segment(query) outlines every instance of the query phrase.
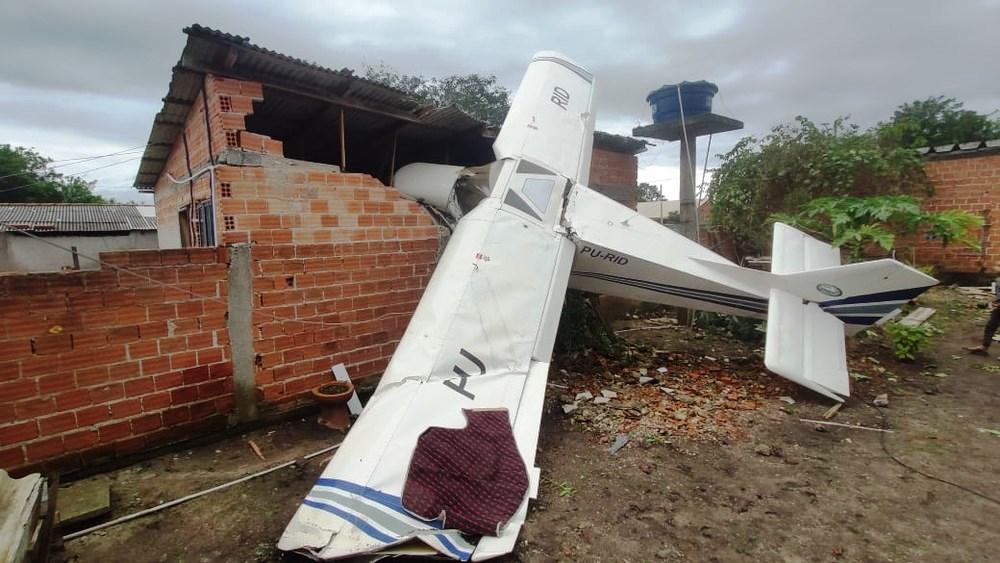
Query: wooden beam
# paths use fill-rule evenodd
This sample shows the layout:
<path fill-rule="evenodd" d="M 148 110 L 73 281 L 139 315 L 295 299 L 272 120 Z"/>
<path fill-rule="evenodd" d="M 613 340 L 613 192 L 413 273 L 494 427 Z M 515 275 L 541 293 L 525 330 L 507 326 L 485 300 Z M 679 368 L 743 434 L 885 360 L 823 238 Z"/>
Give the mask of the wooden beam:
<path fill-rule="evenodd" d="M 339 130 L 340 136 L 340 150 L 341 156 L 340 160 L 341 166 L 341 172 L 347 172 L 346 163 L 346 152 L 345 133 L 344 110 L 340 109 L 340 116 Z"/>
<path fill-rule="evenodd" d="M 371 107 L 363 103 L 328 94 L 322 94 L 303 90 L 303 86 L 276 79 L 272 77 L 256 77 L 244 74 L 238 75 L 222 70 L 212 69 L 191 63 L 183 63 L 174 67 L 174 71 L 209 74 L 240 80 L 247 80 L 258 81 L 267 87 L 277 90 L 298 95 L 320 101 L 336 104 L 345 108 L 361 111 L 414 123 L 422 123 L 420 119 L 410 114 L 383 110 Z"/>

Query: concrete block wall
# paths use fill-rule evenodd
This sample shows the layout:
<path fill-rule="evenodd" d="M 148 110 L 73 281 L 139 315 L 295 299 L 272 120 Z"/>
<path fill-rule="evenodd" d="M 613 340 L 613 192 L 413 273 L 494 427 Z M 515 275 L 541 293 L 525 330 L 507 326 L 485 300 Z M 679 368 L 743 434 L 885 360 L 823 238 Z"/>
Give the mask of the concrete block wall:
<path fill-rule="evenodd" d="M 944 246 L 940 240 L 928 240 L 922 233 L 915 242 L 915 262 L 921 265 L 935 265 L 941 272 L 1000 275 L 1000 230 L 996 229 L 994 224 L 1000 217 L 1000 154 L 973 154 L 926 161 L 925 169 L 934 187 L 934 195 L 924 201 L 924 208 L 929 211 L 962 210 L 981 215 L 985 220 L 985 227 L 981 233 L 982 253 L 955 244 Z"/>

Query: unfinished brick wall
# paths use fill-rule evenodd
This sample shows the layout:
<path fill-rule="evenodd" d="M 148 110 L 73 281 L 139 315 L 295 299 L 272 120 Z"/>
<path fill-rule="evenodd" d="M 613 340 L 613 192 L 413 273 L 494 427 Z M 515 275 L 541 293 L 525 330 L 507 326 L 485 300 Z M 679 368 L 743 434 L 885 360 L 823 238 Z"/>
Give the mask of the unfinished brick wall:
<path fill-rule="evenodd" d="M 220 414 L 232 409 L 232 381 L 225 316 L 226 266 L 214 249 L 201 249 L 102 253 L 102 259 L 175 287 L 169 288 L 106 267 L 97 271 L 45 274 L 14 274 L 0 276 L 0 467 L 11 469 L 58 459 L 60 467 L 71 468 L 176 440 L 207 427 L 223 425 Z M 193 297 L 188 291 L 208 298 Z"/>
<path fill-rule="evenodd" d="M 922 234 L 916 244 L 915 261 L 921 265 L 935 265 L 940 271 L 949 273 L 1000 274 L 1000 232 L 991 227 L 1000 212 L 1000 154 L 973 154 L 926 161 L 925 168 L 935 190 L 934 196 L 924 201 L 924 208 L 929 211 L 939 211 L 958 209 L 983 216 L 986 222 L 982 234 L 982 253 L 957 245 L 944 246 L 941 241 L 931 240 Z"/>
<path fill-rule="evenodd" d="M 637 205 L 637 194 L 636 190 L 637 174 L 637 158 L 630 154 L 598 149 L 594 149 L 592 157 L 589 183 L 589 187 L 626 206 L 635 209 Z"/>
<path fill-rule="evenodd" d="M 396 190 L 367 175 L 339 173 L 336 167 L 267 156 L 260 167 L 221 167 L 217 169 L 224 220 L 224 244 L 251 243 L 254 266 L 255 333 L 254 342 L 262 400 L 270 404 L 295 399 L 304 391 L 329 378 L 330 365 L 344 362 L 353 377 L 365 377 L 383 371 L 424 289 L 435 264 L 440 243 L 438 228 L 419 204 L 403 198 Z M 268 314 L 295 321 L 269 319 Z"/>
<path fill-rule="evenodd" d="M 259 83 L 206 75 L 203 95 L 196 98 L 185 120 L 183 128 L 168 157 L 161 175 L 154 188 L 154 193 L 161 248 L 177 248 L 182 247 L 178 211 L 183 207 L 218 196 L 218 187 L 214 195 L 211 189 L 211 176 L 205 172 L 190 182 L 175 182 L 200 172 L 211 163 L 210 157 L 216 157 L 229 148 L 282 156 L 283 152 L 282 142 L 246 130 L 245 117 L 253 113 L 253 102 L 263 100 L 263 86 Z M 217 231 L 221 233 L 221 213 L 215 205 Z"/>

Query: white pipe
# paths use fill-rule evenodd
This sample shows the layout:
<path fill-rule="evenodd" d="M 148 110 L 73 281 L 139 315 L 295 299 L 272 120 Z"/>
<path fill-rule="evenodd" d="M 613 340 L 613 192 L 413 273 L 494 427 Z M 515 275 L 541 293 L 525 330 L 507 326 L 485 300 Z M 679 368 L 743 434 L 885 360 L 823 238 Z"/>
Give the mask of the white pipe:
<path fill-rule="evenodd" d="M 301 460 L 294 459 L 273 467 L 189 495 L 134 513 L 82 530 L 62 536 L 63 541 L 67 541 L 81 537 L 102 529 L 110 527 L 181 504 L 200 497 L 273 472 L 286 467 L 292 466 Z M 303 457 L 301 461 L 306 461 L 329 452 L 339 447 L 340 443 L 314 452 Z"/>

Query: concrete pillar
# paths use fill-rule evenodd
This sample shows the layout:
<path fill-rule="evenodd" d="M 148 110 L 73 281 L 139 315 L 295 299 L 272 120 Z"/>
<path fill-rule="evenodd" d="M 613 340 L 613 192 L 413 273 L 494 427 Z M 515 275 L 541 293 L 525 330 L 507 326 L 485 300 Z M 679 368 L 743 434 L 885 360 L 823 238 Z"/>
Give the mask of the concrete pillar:
<path fill-rule="evenodd" d="M 240 244 L 229 247 L 228 294 L 228 327 L 233 368 L 234 386 L 234 394 L 237 422 L 246 422 L 258 418 L 258 411 L 254 363 L 254 353 L 252 337 L 252 283 L 250 246 L 246 244 Z"/>
<path fill-rule="evenodd" d="M 697 160 L 696 137 L 691 136 L 690 140 L 682 138 L 680 142 L 680 174 L 679 197 L 679 217 L 681 224 L 681 233 L 686 237 L 692 240 L 697 240 L 697 223 L 695 214 L 697 213 L 695 185 L 695 168 L 694 164 Z"/>

